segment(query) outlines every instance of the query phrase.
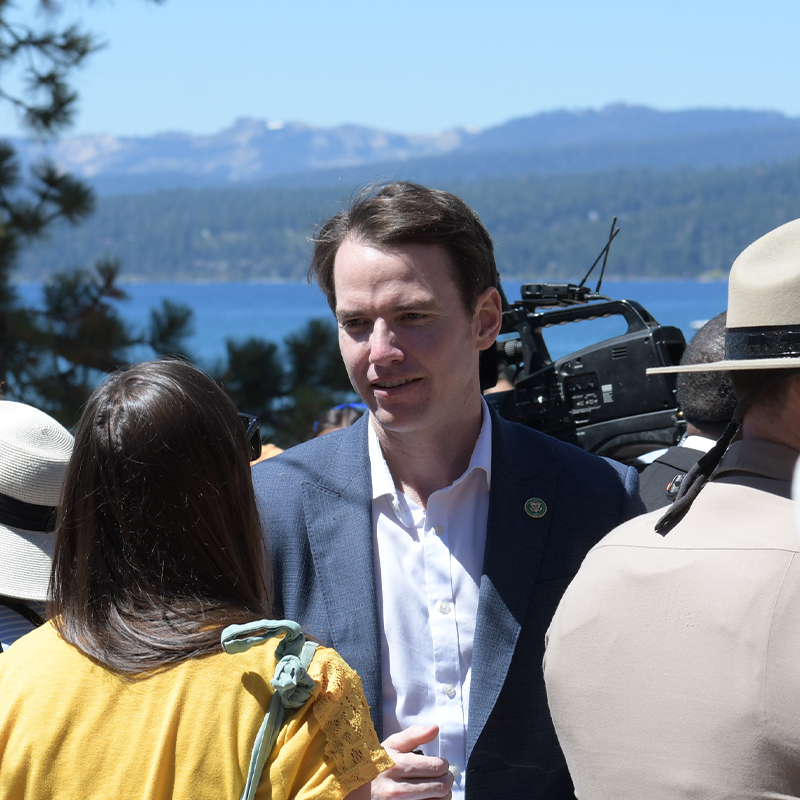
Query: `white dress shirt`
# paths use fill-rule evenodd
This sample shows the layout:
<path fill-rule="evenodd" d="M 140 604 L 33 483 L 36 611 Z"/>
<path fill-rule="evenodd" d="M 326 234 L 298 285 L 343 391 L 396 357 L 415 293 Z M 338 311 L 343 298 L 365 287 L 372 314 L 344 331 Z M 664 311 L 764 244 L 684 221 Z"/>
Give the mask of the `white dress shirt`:
<path fill-rule="evenodd" d="M 368 438 L 373 492 L 372 517 L 382 641 L 381 653 L 384 737 L 415 724 L 440 726 L 439 739 L 421 748 L 427 754 L 448 759 L 455 779 L 453 798 L 463 797 L 471 667 L 479 588 L 485 546 L 491 474 L 491 420 L 484 403 L 482 428 L 466 472 L 451 485 L 430 495 L 426 510 L 396 489 L 375 432 L 370 424 Z"/>

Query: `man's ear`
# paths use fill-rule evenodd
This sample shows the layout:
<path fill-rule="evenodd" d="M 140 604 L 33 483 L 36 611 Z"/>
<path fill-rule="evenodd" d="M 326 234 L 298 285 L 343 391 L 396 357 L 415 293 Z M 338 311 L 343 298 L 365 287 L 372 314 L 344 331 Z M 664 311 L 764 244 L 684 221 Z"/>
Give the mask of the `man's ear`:
<path fill-rule="evenodd" d="M 500 294 L 495 287 L 488 287 L 479 295 L 473 320 L 476 338 L 476 343 L 479 350 L 485 350 L 493 345 L 500 331 L 502 320 L 502 306 Z"/>

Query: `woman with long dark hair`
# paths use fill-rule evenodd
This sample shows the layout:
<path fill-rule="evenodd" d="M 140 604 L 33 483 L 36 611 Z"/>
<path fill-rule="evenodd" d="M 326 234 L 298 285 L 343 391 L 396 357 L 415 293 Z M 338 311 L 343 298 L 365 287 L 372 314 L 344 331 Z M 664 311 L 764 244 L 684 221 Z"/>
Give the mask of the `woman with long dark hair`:
<path fill-rule="evenodd" d="M 48 624 L 17 641 L 0 659 L 0 797 L 13 798 L 239 798 L 245 785 L 253 746 L 271 699 L 279 637 L 231 656 L 223 651 L 219 639 L 227 626 L 271 618 L 266 557 L 251 481 L 247 438 L 234 405 L 211 379 L 190 364 L 158 360 L 112 374 L 90 397 L 75 433 L 75 446 L 66 477 L 56 533 Z M 256 798 L 368 798 L 368 782 L 392 763 L 377 741 L 358 677 L 331 649 L 318 648 L 307 670 L 315 685 L 308 701 L 288 716 L 264 768 Z"/>

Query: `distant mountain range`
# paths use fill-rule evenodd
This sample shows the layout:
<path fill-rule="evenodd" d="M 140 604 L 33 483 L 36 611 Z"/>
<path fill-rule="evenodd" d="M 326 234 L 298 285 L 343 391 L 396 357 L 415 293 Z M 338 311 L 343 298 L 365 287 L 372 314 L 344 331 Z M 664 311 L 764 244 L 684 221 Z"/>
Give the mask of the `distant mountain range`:
<path fill-rule="evenodd" d="M 22 249 L 15 274 L 19 279 L 42 280 L 65 268 L 89 265 L 102 255 L 121 258 L 125 278 L 136 280 L 303 280 L 309 262 L 313 227 L 341 207 L 343 199 L 365 182 L 393 178 L 411 179 L 457 193 L 477 211 L 493 236 L 502 275 L 548 280 L 579 280 L 605 241 L 609 224 L 616 215 L 623 232 L 614 246 L 608 275 L 619 277 L 721 278 L 743 246 L 782 222 L 800 217 L 800 119 L 769 112 L 725 110 L 659 111 L 638 106 L 616 105 L 597 111 L 556 111 L 516 120 L 485 130 L 456 129 L 439 134 L 409 136 L 354 126 L 319 129 L 300 124 L 242 120 L 219 134 L 207 136 L 173 133 L 144 137 L 80 136 L 44 145 L 14 140 L 23 163 L 44 155 L 93 184 L 99 195 L 95 213 L 80 226 L 56 225 L 49 236 Z"/>
<path fill-rule="evenodd" d="M 77 136 L 42 145 L 23 139 L 11 140 L 24 164 L 44 156 L 91 183 L 100 195 L 129 194 L 176 188 L 216 188 L 258 184 L 288 187 L 354 185 L 378 178 L 402 177 L 430 182 L 469 181 L 523 174 L 557 174 L 601 172 L 619 168 L 672 169 L 678 167 L 712 168 L 774 163 L 800 157 L 800 119 L 778 113 L 738 110 L 659 111 L 645 107 L 617 104 L 595 111 L 554 111 L 523 118 L 483 130 L 461 128 L 424 135 L 403 135 L 352 125 L 323 129 L 301 124 L 242 119 L 218 134 L 201 136 L 184 133 L 164 133 L 147 137 Z"/>

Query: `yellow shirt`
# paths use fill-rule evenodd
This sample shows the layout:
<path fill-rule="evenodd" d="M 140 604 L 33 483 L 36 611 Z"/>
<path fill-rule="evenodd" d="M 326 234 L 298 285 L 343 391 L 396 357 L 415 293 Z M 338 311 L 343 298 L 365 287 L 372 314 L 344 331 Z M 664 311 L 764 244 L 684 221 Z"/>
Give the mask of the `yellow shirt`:
<path fill-rule="evenodd" d="M 228 798 L 238 800 L 245 783 L 252 747 L 273 692 L 268 680 L 274 675 L 276 638 L 235 656 L 221 653 L 191 660 L 133 682 L 97 663 L 63 640 L 49 623 L 15 642 L 0 658 L 0 796 L 5 800 L 51 798 L 62 800 L 167 798 L 193 800 Z M 257 798 L 331 800 L 343 797 L 393 764 L 376 737 L 358 675 L 332 650 L 319 647 L 307 672 L 317 684 L 310 701 L 287 718 L 264 770 Z"/>

